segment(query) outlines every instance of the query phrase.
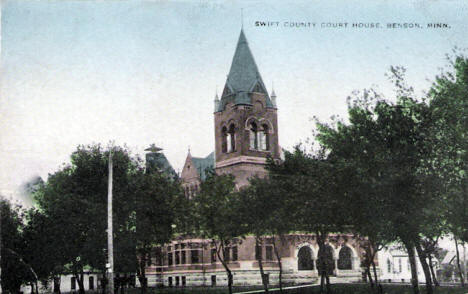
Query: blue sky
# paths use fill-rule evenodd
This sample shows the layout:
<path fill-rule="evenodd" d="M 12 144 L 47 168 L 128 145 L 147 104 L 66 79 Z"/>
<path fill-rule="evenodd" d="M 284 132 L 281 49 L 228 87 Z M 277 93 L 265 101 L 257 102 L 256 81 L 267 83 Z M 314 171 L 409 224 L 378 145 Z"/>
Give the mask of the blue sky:
<path fill-rule="evenodd" d="M 419 93 L 428 88 L 432 79 L 446 63 L 445 56 L 455 47 L 468 48 L 468 4 L 464 1 L 257 1 L 33 1 L 5 0 L 2 6 L 1 34 L 0 159 L 0 194 L 18 198 L 17 187 L 35 175 L 45 178 L 66 162 L 77 145 L 115 140 L 116 144 L 127 144 L 135 153 L 143 154 L 143 149 L 153 142 L 162 147 L 175 169 L 181 169 L 189 146 L 194 156 L 205 156 L 213 150 L 213 101 L 216 89 L 221 92 L 230 66 L 241 25 L 241 7 L 243 11 L 244 30 L 264 81 L 270 91 L 272 83 L 278 96 L 280 144 L 287 149 L 311 135 L 313 115 L 325 120 L 334 115 L 346 116 L 346 98 L 353 90 L 376 86 L 391 98 L 393 91 L 384 75 L 392 64 L 407 67 L 407 80 Z M 378 23 L 383 29 L 322 28 L 321 23 Z M 420 23 L 423 29 L 386 29 L 386 23 Z M 285 22 L 316 22 L 316 28 L 301 28 L 285 26 Z M 447 23 L 450 29 L 426 29 L 426 23 Z M 278 26 L 260 27 L 254 25 L 256 21 L 280 22 Z"/>

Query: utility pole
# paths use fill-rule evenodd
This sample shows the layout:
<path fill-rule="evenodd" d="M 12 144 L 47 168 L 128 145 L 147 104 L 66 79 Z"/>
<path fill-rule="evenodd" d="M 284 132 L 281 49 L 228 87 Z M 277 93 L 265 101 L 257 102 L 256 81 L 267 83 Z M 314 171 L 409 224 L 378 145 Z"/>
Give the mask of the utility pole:
<path fill-rule="evenodd" d="M 464 241 L 463 242 L 463 263 L 464 275 L 464 279 L 467 280 L 467 271 L 466 254 L 466 245 Z"/>
<path fill-rule="evenodd" d="M 108 294 L 114 294 L 114 275 L 113 270 L 114 272 L 113 249 L 113 233 L 112 200 L 112 194 L 113 174 L 112 151 L 112 147 L 109 151 L 109 160 L 108 183 L 108 230 L 108 263 L 106 264 L 108 276 Z"/>
<path fill-rule="evenodd" d="M 2 288 L 1 284 L 2 278 L 1 263 L 1 259 L 2 241 L 2 232 L 1 228 L 2 222 L 2 217 L 3 203 L 0 202 L 0 294 L 2 293 Z M 3 200 L 0 196 L 0 201 Z"/>

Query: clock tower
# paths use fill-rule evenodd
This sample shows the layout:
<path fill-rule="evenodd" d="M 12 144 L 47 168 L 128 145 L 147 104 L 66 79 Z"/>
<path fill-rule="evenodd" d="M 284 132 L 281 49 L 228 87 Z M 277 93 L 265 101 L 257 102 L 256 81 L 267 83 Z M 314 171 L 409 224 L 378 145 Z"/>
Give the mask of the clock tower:
<path fill-rule="evenodd" d="M 263 82 L 243 31 L 241 30 L 236 49 L 228 76 L 220 99 L 216 95 L 214 116 L 215 130 L 215 169 L 218 174 L 232 174 L 236 179 L 237 188 L 248 185 L 248 179 L 254 176 L 264 177 L 267 173 L 265 167 L 267 156 L 278 160 L 280 156 L 280 149 L 278 143 L 278 134 L 276 96 L 273 91 L 270 97 Z"/>

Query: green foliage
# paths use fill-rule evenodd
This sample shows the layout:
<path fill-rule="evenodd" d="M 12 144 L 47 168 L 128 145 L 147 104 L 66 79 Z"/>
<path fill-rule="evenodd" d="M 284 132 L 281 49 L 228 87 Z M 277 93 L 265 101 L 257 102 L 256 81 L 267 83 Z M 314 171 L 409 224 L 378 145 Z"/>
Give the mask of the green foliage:
<path fill-rule="evenodd" d="M 33 277 L 28 267 L 22 259 L 22 254 L 24 250 L 24 244 L 22 238 L 22 232 L 24 225 L 22 217 L 23 212 L 19 206 L 15 206 L 3 199 L 0 199 L 1 235 L 1 271 L 2 275 L 1 284 L 3 291 L 9 291 L 12 293 L 18 293 L 22 283 L 33 280 Z"/>
<path fill-rule="evenodd" d="M 238 225 L 239 221 L 236 211 L 238 211 L 239 203 L 239 196 L 235 188 L 234 176 L 230 175 L 218 175 L 211 173 L 201 185 L 201 192 L 195 196 L 193 200 L 196 207 L 195 216 L 198 219 L 200 231 L 203 237 L 219 240 L 223 242 L 227 242 L 244 234 L 243 228 Z"/>
<path fill-rule="evenodd" d="M 107 252 L 107 198 L 109 151 L 105 151 L 99 144 L 90 146 L 79 146 L 71 156 L 71 164 L 49 176 L 46 184 L 35 194 L 40 210 L 46 218 L 52 231 L 49 236 L 56 248 L 55 253 L 60 268 L 66 265 L 75 275 L 83 271 L 85 265 L 104 272 Z M 164 174 L 158 171 L 146 174 L 140 159 L 132 157 L 127 149 L 114 146 L 112 150 L 113 172 L 113 219 L 115 272 L 136 272 L 139 266 L 137 254 L 148 254 L 150 247 L 168 241 L 172 234 L 172 225 L 174 216 L 171 212 L 174 204 L 173 199 L 180 190 L 177 184 Z M 31 237 L 31 242 L 37 241 L 38 236 L 36 231 L 36 235 Z"/>
<path fill-rule="evenodd" d="M 34 208 L 28 210 L 26 216 L 26 224 L 23 231 L 22 238 L 24 245 L 23 258 L 30 264 L 41 281 L 47 280 L 55 275 L 59 275 L 63 270 L 63 265 L 65 262 L 63 255 L 58 252 L 55 242 L 53 242 L 57 237 L 58 232 L 56 226 L 51 218 Z"/>
<path fill-rule="evenodd" d="M 288 198 L 286 207 L 290 208 L 288 218 L 295 221 L 293 225 L 296 231 L 301 231 L 315 233 L 325 236 L 331 232 L 340 232 L 345 224 L 343 218 L 346 214 L 345 208 L 342 204 L 349 195 L 346 190 L 346 184 L 351 175 L 347 166 L 333 161 L 326 157 L 324 150 L 319 151 L 315 154 L 308 154 L 297 145 L 293 153 L 285 152 L 285 160 L 279 163 L 271 162 L 268 168 L 278 194 Z M 287 215 L 283 213 L 283 217 Z"/>
<path fill-rule="evenodd" d="M 438 166 L 443 181 L 448 208 L 447 219 L 451 230 L 457 237 L 468 242 L 468 144 L 468 138 L 466 130 L 468 129 L 468 59 L 460 55 L 451 60 L 450 64 L 452 69 L 437 76 L 429 93 L 431 99 L 430 104 L 434 123 L 431 131 L 434 136 L 434 148 L 436 155 L 433 164 Z"/>
<path fill-rule="evenodd" d="M 381 244 L 398 239 L 406 242 L 418 238 L 420 234 L 431 236 L 440 236 L 443 231 L 443 204 L 440 186 L 441 178 L 433 162 L 433 137 L 430 131 L 432 123 L 432 116 L 428 105 L 411 97 L 411 89 L 406 86 L 403 79 L 404 70 L 400 68 L 392 68 L 392 78 L 397 88 L 397 104 L 385 100 L 372 89 L 355 98 L 349 106 L 349 124 L 340 123 L 335 127 L 319 124 L 320 133 L 318 138 L 331 152 L 330 157 L 351 164 L 354 168 L 357 181 L 353 189 L 352 201 L 348 204 L 350 208 L 349 222 L 360 235 L 367 236 Z"/>
<path fill-rule="evenodd" d="M 246 231 L 256 236 L 280 236 L 290 232 L 293 228 L 290 216 L 290 209 L 291 202 L 289 197 L 285 197 L 277 182 L 269 178 L 259 178 L 255 177 L 250 180 L 250 185 L 240 191 L 240 202 L 238 214 L 240 220 Z"/>
<path fill-rule="evenodd" d="M 225 248 L 231 244 L 236 242 L 246 233 L 244 227 L 239 225 L 238 213 L 240 204 L 239 194 L 236 189 L 233 175 L 218 175 L 211 171 L 207 176 L 206 180 L 201 185 L 201 191 L 193 199 L 195 207 L 193 215 L 201 236 L 212 240 L 212 244 L 216 249 L 216 253 L 227 273 L 229 293 L 232 293 L 233 275 L 224 257 Z"/>

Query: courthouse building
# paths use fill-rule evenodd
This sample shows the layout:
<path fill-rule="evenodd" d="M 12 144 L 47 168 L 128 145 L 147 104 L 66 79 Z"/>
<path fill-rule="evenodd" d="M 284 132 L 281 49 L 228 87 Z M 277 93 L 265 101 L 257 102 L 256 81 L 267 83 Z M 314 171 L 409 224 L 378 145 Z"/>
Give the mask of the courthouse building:
<path fill-rule="evenodd" d="M 263 81 L 243 31 L 241 30 L 229 73 L 221 97 L 216 96 L 214 101 L 215 151 L 204 158 L 193 157 L 189 150 L 181 175 L 181 181 L 187 197 L 191 198 L 199 190 L 201 181 L 205 178 L 206 167 L 213 167 L 218 174 L 231 174 L 235 177 L 237 188 L 248 185 L 248 179 L 255 175 L 266 176 L 265 166 L 267 155 L 279 160 L 281 150 L 279 146 L 276 96 L 273 90 L 269 95 Z M 227 275 L 209 240 L 177 238 L 157 250 L 157 254 L 147 272 L 149 286 L 208 286 L 227 285 Z M 266 241 L 261 247 L 256 247 L 254 237 L 248 236 L 239 243 L 233 245 L 224 253 L 234 277 L 233 285 L 261 285 L 261 278 L 257 259 L 261 256 L 266 277 L 270 284 L 277 284 L 279 269 L 273 251 L 273 246 Z M 282 258 L 283 282 L 290 284 L 310 283 L 319 278 L 316 265 L 318 246 L 314 235 L 293 234 L 286 236 L 286 242 L 280 243 L 279 251 Z M 334 267 L 331 276 L 331 281 L 357 281 L 362 279 L 361 260 L 362 250 L 351 234 L 330 235 L 327 247 L 327 255 Z"/>

